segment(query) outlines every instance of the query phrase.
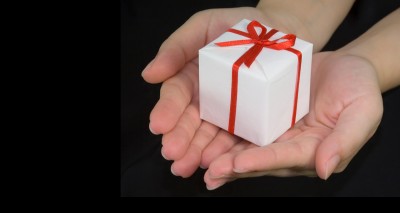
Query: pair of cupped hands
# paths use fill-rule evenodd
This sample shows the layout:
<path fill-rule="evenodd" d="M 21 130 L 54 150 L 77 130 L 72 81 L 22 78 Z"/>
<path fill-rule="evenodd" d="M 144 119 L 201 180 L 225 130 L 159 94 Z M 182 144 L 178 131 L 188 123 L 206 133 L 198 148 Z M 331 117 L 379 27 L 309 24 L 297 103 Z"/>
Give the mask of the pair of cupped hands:
<path fill-rule="evenodd" d="M 305 176 L 317 176 L 326 180 L 331 174 L 343 171 L 356 154 L 374 133 L 379 125 L 383 110 L 381 93 L 374 67 L 367 61 L 360 57 L 332 52 L 322 52 L 313 54 L 310 105 L 310 112 L 273 143 L 263 147 L 259 147 L 227 132 L 212 124 L 200 119 L 199 112 L 198 73 L 198 50 L 216 38 L 232 26 L 244 18 L 253 19 L 282 31 L 287 29 L 285 25 L 275 20 L 267 19 L 254 8 L 242 8 L 238 9 L 216 9 L 199 12 L 193 16 L 164 42 L 156 56 L 142 72 L 143 78 L 150 83 L 162 83 L 160 98 L 151 113 L 149 127 L 152 134 L 162 134 L 162 155 L 165 159 L 173 161 L 171 171 L 175 176 L 189 177 L 200 167 L 206 170 L 204 180 L 208 189 L 212 190 L 239 178 L 262 176 L 266 175 L 283 177 L 304 175 Z"/>

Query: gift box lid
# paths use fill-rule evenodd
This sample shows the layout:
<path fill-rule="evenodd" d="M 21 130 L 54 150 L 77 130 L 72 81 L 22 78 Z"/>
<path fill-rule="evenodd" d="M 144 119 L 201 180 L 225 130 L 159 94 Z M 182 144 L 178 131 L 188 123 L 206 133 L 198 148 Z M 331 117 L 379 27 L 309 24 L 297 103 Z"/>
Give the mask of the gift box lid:
<path fill-rule="evenodd" d="M 297 66 L 297 56 L 291 52 L 284 50 L 276 50 L 264 47 L 255 60 L 249 68 L 246 65 L 242 64 L 240 68 L 242 70 L 251 71 L 248 74 L 258 78 L 273 81 L 278 79 L 285 74 L 282 70 L 288 70 L 287 67 L 290 66 L 294 67 Z M 225 63 L 229 66 L 232 66 L 234 62 L 255 44 L 245 44 L 222 47 L 215 44 L 221 42 L 240 40 L 246 40 L 250 38 L 231 32 L 227 31 L 204 47 L 199 51 L 211 56 L 216 60 L 220 60 L 221 63 Z M 293 48 L 303 52 L 309 49 L 312 51 L 313 45 L 310 43 L 300 39 L 296 38 Z M 252 21 L 245 19 L 232 27 L 232 28 L 240 31 L 247 32 L 247 25 Z M 286 35 L 286 34 L 278 31 L 268 40 L 274 40 Z M 273 28 L 264 25 L 267 29 L 267 33 Z M 261 32 L 261 28 L 255 27 L 258 34 Z"/>

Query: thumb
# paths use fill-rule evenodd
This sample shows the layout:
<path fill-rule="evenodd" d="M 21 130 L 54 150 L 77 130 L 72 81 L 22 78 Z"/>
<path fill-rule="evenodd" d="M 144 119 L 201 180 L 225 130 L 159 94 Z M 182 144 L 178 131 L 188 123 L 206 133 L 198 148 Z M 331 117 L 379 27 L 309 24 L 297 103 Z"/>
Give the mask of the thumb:
<path fill-rule="evenodd" d="M 380 94 L 366 97 L 361 97 L 357 99 L 344 108 L 337 121 L 336 126 L 331 134 L 327 136 L 325 140 L 319 145 L 316 155 L 316 170 L 319 177 L 326 180 L 334 172 L 342 172 L 347 166 L 350 161 L 375 132 L 379 124 L 383 112 L 382 99 Z"/>
<path fill-rule="evenodd" d="M 178 72 L 189 61 L 190 61 L 196 57 L 199 49 L 205 45 L 207 34 L 208 19 L 207 10 L 194 15 L 187 21 L 166 40 L 162 44 L 156 56 L 147 66 L 142 73 L 144 80 L 150 83 L 159 83 L 164 81 Z"/>

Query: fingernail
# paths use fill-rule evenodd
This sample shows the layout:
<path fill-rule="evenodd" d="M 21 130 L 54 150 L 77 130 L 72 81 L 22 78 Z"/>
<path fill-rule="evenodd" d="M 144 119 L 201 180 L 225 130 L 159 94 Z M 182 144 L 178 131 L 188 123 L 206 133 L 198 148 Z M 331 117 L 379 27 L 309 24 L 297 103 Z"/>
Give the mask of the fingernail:
<path fill-rule="evenodd" d="M 150 123 L 149 125 L 149 129 L 152 134 L 157 135 L 159 134 L 157 133 L 152 129 Z"/>
<path fill-rule="evenodd" d="M 244 173 L 248 172 L 248 170 L 236 168 L 233 168 L 233 171 L 236 173 Z"/>
<path fill-rule="evenodd" d="M 152 67 L 154 60 L 154 58 L 144 69 L 141 74 L 143 78 L 144 73 Z"/>
<path fill-rule="evenodd" d="M 212 186 L 206 185 L 206 188 L 211 191 L 212 190 L 214 190 L 224 185 L 226 183 L 220 183 L 222 184 L 218 184 L 214 186 Z"/>
<path fill-rule="evenodd" d="M 172 167 L 171 165 L 171 173 L 175 176 L 177 176 Z"/>
<path fill-rule="evenodd" d="M 161 154 L 162 156 L 165 160 L 169 160 L 165 155 L 162 147 L 161 149 Z"/>
<path fill-rule="evenodd" d="M 327 180 L 333 172 L 338 165 L 340 161 L 340 157 L 337 155 L 336 155 L 332 157 L 327 161 L 325 168 L 325 175 L 324 179 Z"/>
<path fill-rule="evenodd" d="M 226 175 L 220 175 L 216 176 L 218 175 L 213 175 L 210 173 L 209 172 L 209 177 L 212 179 L 218 179 L 223 178 L 228 176 Z"/>
<path fill-rule="evenodd" d="M 200 164 L 199 168 L 200 167 L 202 169 L 206 169 L 206 167 Z"/>

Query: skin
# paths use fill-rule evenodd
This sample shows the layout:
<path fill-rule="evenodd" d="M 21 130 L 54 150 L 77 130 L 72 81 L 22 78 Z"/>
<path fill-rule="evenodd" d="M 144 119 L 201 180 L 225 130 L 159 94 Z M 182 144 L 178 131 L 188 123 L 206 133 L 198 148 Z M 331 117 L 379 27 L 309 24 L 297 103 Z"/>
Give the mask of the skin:
<path fill-rule="evenodd" d="M 264 147 L 258 147 L 215 126 L 199 118 L 198 87 L 198 66 L 197 51 L 243 18 L 254 19 L 287 33 L 293 33 L 316 44 L 314 51 L 318 51 L 326 42 L 349 9 L 353 1 L 348 1 L 341 7 L 333 7 L 332 1 L 323 1 L 323 4 L 310 9 L 306 16 L 302 17 L 296 8 L 291 10 L 289 5 L 286 10 L 280 10 L 275 1 L 260 1 L 258 8 L 213 9 L 197 13 L 164 42 L 154 60 L 143 71 L 142 76 L 149 83 L 163 83 L 160 93 L 160 99 L 151 113 L 149 128 L 155 134 L 162 134 L 162 154 L 165 159 L 174 161 L 170 170 L 175 176 L 190 177 L 198 167 L 209 168 L 203 177 L 209 190 L 215 189 L 230 181 L 240 178 L 268 175 L 281 176 L 294 176 L 298 175 L 315 176 L 326 179 L 334 172 L 342 172 L 350 161 L 374 133 L 380 122 L 383 110 L 381 93 L 400 84 L 399 67 L 394 55 L 400 51 L 399 42 L 393 44 L 394 36 L 399 34 L 399 9 L 394 12 L 358 39 L 336 52 L 314 53 L 312 71 L 310 113 L 272 144 Z M 343 17 L 336 17 L 332 15 L 323 16 L 322 8 L 334 10 Z M 318 17 L 316 22 L 312 22 L 310 17 Z M 311 36 L 319 33 L 318 29 L 322 30 L 321 36 Z M 315 1 L 303 1 L 311 3 Z"/>

